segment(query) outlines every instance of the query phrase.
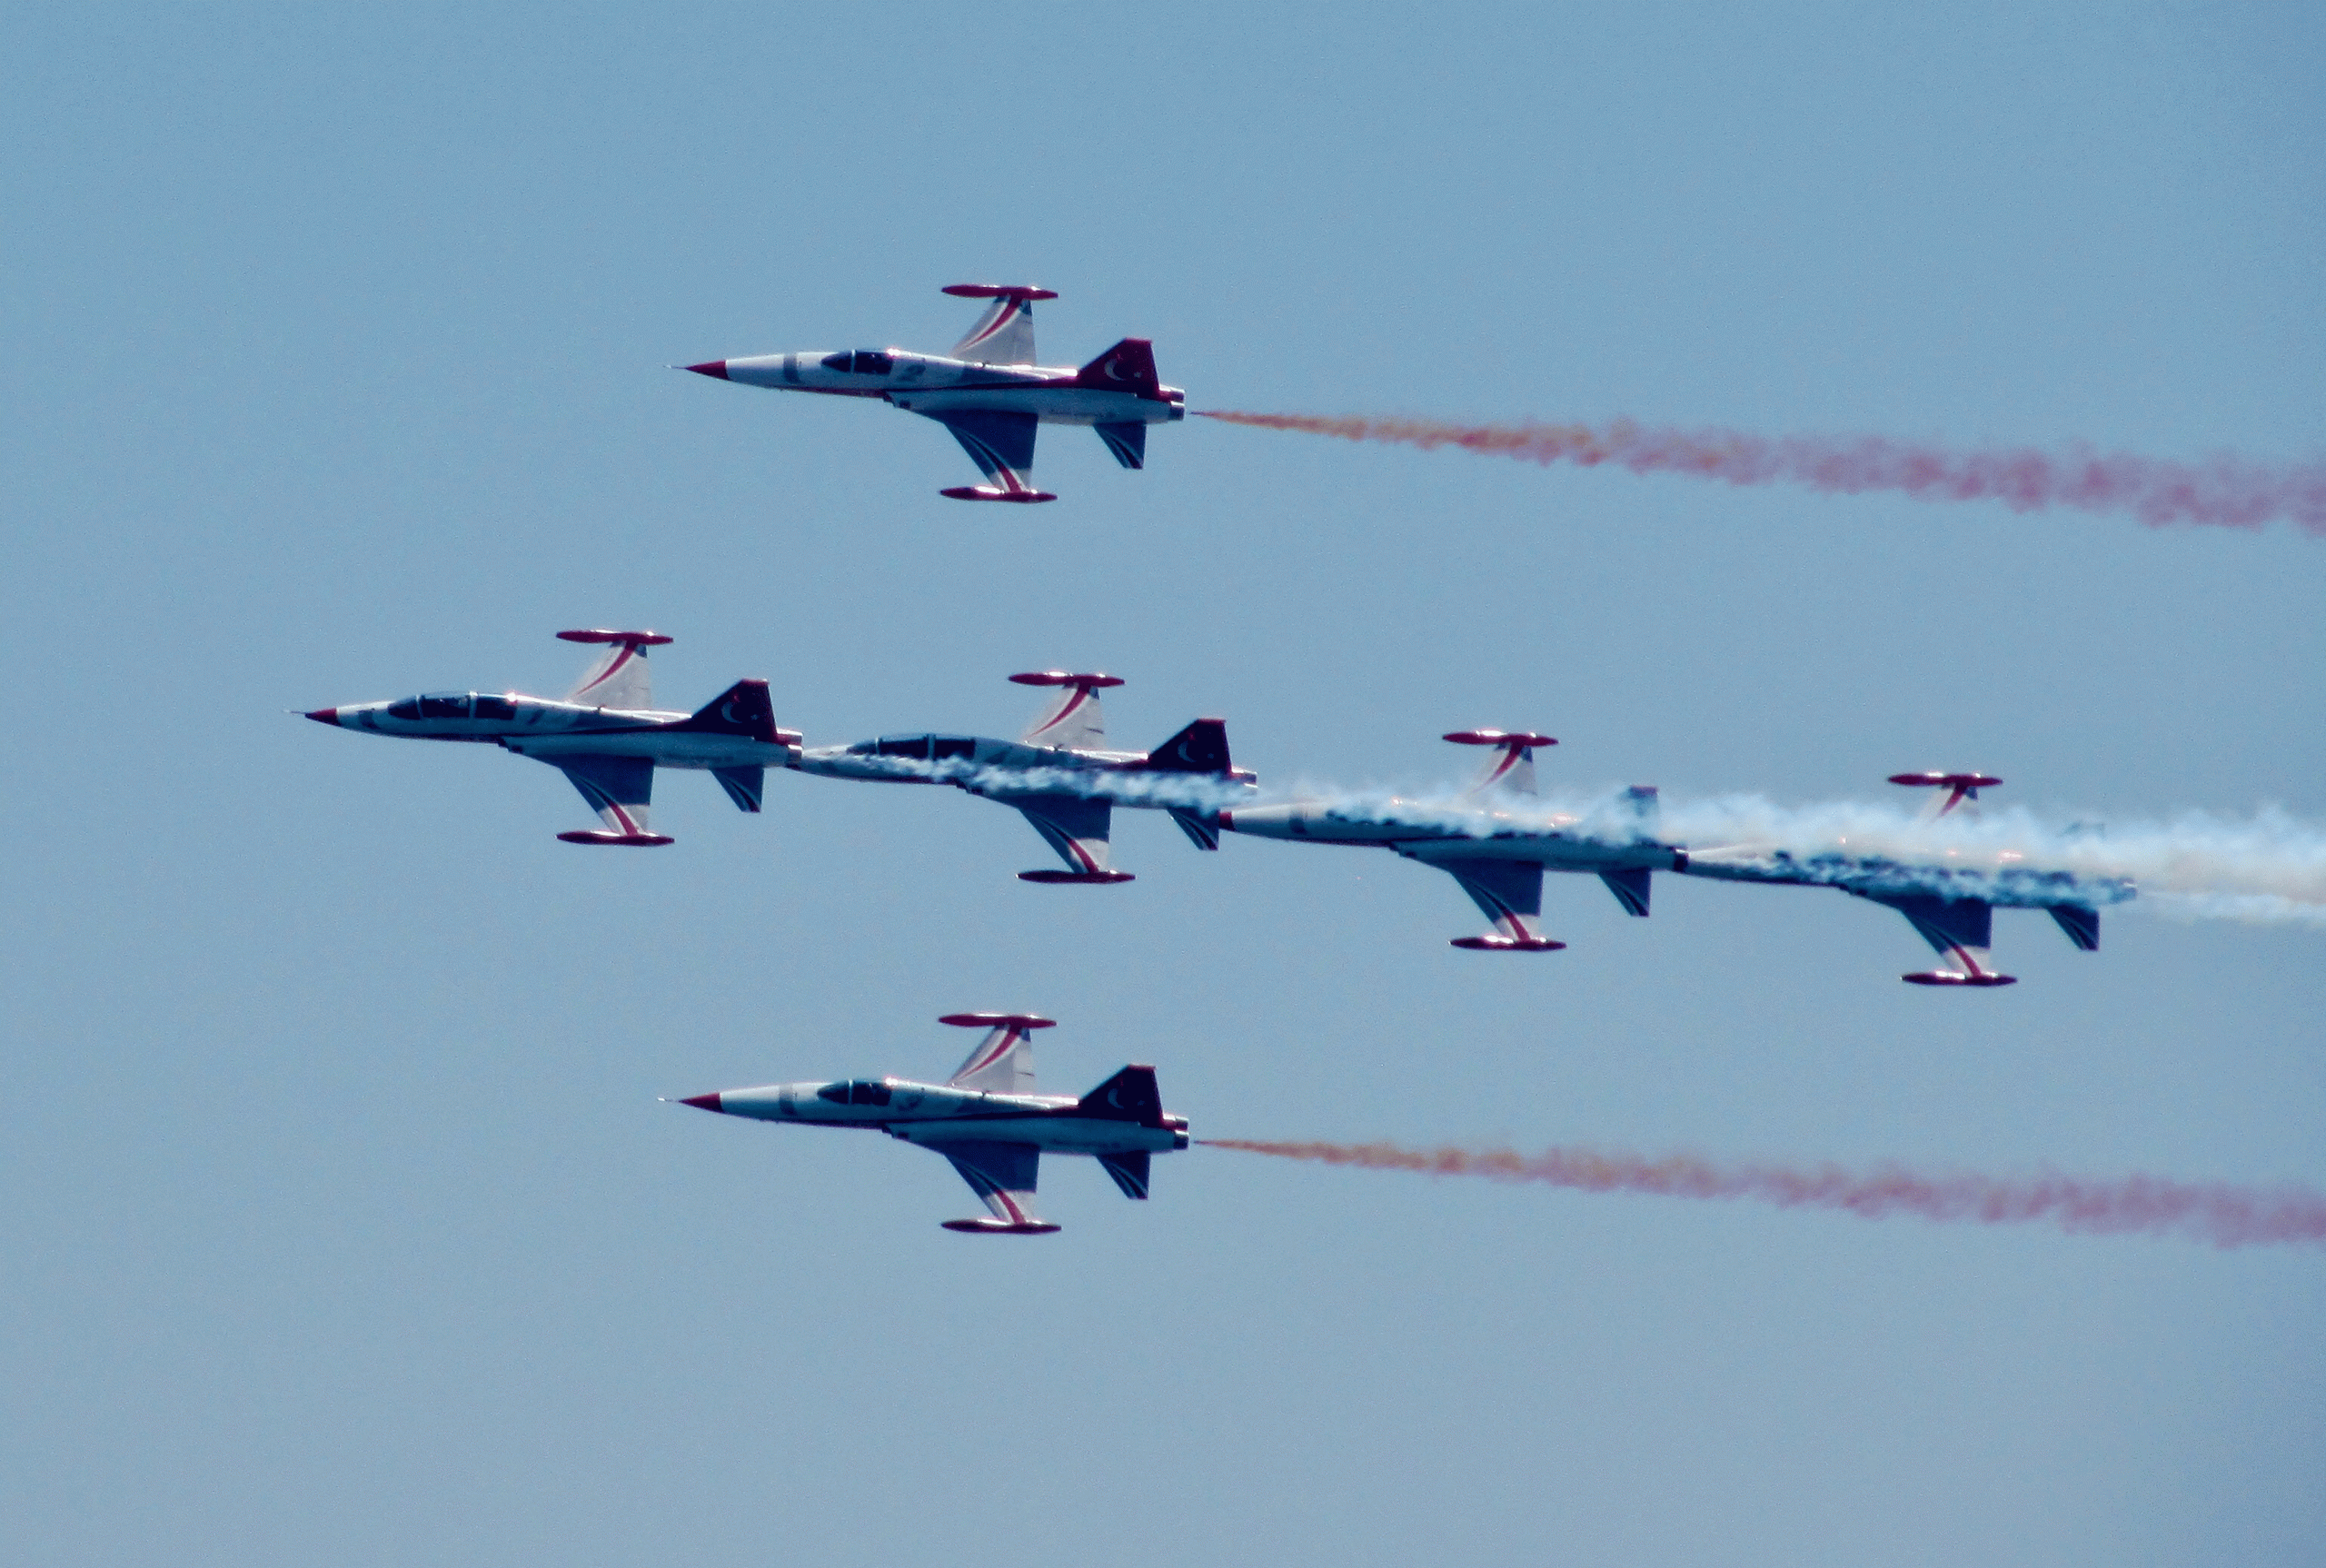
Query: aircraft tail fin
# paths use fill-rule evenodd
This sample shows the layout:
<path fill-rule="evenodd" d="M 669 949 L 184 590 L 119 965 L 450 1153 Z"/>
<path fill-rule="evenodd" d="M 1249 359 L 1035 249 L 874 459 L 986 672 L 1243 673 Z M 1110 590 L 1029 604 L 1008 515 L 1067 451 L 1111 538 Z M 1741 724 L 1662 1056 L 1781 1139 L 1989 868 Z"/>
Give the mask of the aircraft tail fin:
<path fill-rule="evenodd" d="M 1141 766 L 1147 770 L 1230 777 L 1233 773 L 1224 720 L 1214 718 L 1198 718 L 1151 750 Z"/>
<path fill-rule="evenodd" d="M 1161 386 L 1149 339 L 1124 338 L 1080 368 L 1075 380 L 1078 386 L 1103 391 L 1128 392 L 1162 402 Z"/>
<path fill-rule="evenodd" d="M 787 736 L 775 726 L 769 686 L 765 680 L 749 679 L 740 680 L 672 729 L 683 732 L 735 735 L 771 745 L 787 744 Z"/>
<path fill-rule="evenodd" d="M 1166 1126 L 1156 1073 L 1152 1066 L 1135 1064 L 1127 1066 L 1082 1097 L 1076 1107 L 1076 1115 L 1098 1119 L 1133 1122 L 1144 1126 L 1159 1127 Z"/>

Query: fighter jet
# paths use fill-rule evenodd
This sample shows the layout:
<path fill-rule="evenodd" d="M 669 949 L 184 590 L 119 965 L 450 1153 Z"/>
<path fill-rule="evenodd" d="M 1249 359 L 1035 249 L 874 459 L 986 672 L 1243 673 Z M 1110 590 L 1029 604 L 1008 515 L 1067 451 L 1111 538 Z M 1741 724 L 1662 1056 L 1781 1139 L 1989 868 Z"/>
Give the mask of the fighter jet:
<path fill-rule="evenodd" d="M 1188 1147 L 1188 1118 L 1164 1112 L 1153 1067 L 1129 1064 L 1079 1098 L 1040 1095 L 1036 1088 L 1029 1038 L 1033 1031 L 1053 1027 L 1053 1020 L 1028 1014 L 956 1013 L 938 1021 L 988 1031 L 952 1077 L 943 1086 L 892 1077 L 782 1084 L 697 1095 L 676 1102 L 730 1116 L 826 1126 L 871 1129 L 944 1155 L 989 1209 L 990 1216 L 942 1221 L 948 1230 L 977 1234 L 1045 1235 L 1060 1229 L 1031 1210 L 1042 1152 L 1096 1157 L 1128 1198 L 1148 1198 L 1150 1156 Z"/>
<path fill-rule="evenodd" d="M 1657 792 L 1652 786 L 1630 789 L 1621 802 L 1619 834 L 1609 834 L 1601 824 L 1586 834 L 1576 818 L 1515 809 L 1536 795 L 1534 751 L 1558 743 L 1547 735 L 1477 729 L 1446 733 L 1448 742 L 1494 748 L 1493 755 L 1459 805 L 1437 810 L 1394 801 L 1379 812 L 1304 802 L 1221 811 L 1215 819 L 1220 829 L 1305 842 L 1380 847 L 1449 872 L 1494 925 L 1490 933 L 1451 938 L 1451 945 L 1471 950 L 1541 952 L 1561 949 L 1566 944 L 1538 931 L 1544 871 L 1595 873 L 1632 916 L 1648 916 L 1652 872 L 1675 867 L 1676 850 L 1656 839 Z"/>
<path fill-rule="evenodd" d="M 1142 469 L 1147 426 L 1185 419 L 1185 392 L 1159 382 L 1149 339 L 1124 338 L 1080 368 L 1037 365 L 1030 303 L 1059 297 L 1054 291 L 1026 285 L 965 283 L 944 288 L 948 295 L 990 300 L 990 304 L 949 356 L 924 355 L 894 348 L 784 353 L 705 362 L 678 368 L 746 385 L 883 401 L 944 424 L 988 479 L 985 485 L 946 488 L 939 493 L 958 500 L 1034 503 L 1056 500 L 1030 481 L 1038 423 L 1091 425 L 1123 468 Z"/>
<path fill-rule="evenodd" d="M 1899 911 L 1942 958 L 1942 968 L 1902 975 L 1904 982 L 1926 987 L 1984 988 L 2016 984 L 2016 978 L 1991 968 L 1992 914 L 1995 907 L 2043 908 L 2079 951 L 2097 951 L 2100 938 L 2100 904 L 2128 900 L 2136 894 L 2129 878 L 2084 877 L 2026 866 L 2008 851 L 1981 859 L 1949 850 L 1939 865 L 1908 865 L 1891 857 L 1835 851 L 1800 857 L 1780 847 L 1741 845 L 1682 851 L 1677 869 L 1700 878 L 1768 884 L 1833 887 Z M 1974 812 L 1980 790 L 2001 785 L 2000 778 L 1975 772 L 1917 771 L 1889 776 L 1890 783 L 1939 791 L 1921 815 L 1924 823 Z M 1933 880 L 1960 885 L 1962 892 L 1933 891 Z"/>
<path fill-rule="evenodd" d="M 741 680 L 695 713 L 658 710 L 651 707 L 646 650 L 672 641 L 670 636 L 644 630 L 572 630 L 556 633 L 562 640 L 605 646 L 574 690 L 561 700 L 515 693 L 444 692 L 308 711 L 307 719 L 347 729 L 413 739 L 492 744 L 559 768 L 601 817 L 601 829 L 558 833 L 562 841 L 591 845 L 659 846 L 673 842 L 647 825 L 655 768 L 708 769 L 744 812 L 760 812 L 765 768 L 790 766 L 799 757 L 800 734 L 775 727 L 767 682 L 755 679 Z"/>
<path fill-rule="evenodd" d="M 1110 884 L 1133 880 L 1132 873 L 1109 868 L 1111 809 L 1118 805 L 1166 809 L 1198 849 L 1217 850 L 1219 839 L 1211 821 L 1222 789 L 1252 787 L 1257 775 L 1232 766 L 1223 719 L 1198 718 L 1149 752 L 1107 750 L 1098 690 L 1124 684 L 1120 677 L 1044 670 L 1009 676 L 1016 684 L 1057 690 L 1017 742 L 958 734 L 891 734 L 850 745 L 806 748 L 793 765 L 803 772 L 850 779 L 947 785 L 1016 808 L 1065 863 L 1066 869 L 1021 871 L 1019 879 L 1044 884 Z"/>

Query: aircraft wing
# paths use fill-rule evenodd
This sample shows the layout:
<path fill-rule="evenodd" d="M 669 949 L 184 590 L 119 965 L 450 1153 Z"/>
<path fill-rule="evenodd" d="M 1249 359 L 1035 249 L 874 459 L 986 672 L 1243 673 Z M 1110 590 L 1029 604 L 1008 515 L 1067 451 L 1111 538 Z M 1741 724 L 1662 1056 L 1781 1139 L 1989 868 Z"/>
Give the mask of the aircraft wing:
<path fill-rule="evenodd" d="M 992 1219 L 948 1221 L 946 1228 L 971 1231 L 997 1230 L 1027 1233 L 1059 1228 L 1038 1218 L 1032 1206 L 1038 1183 L 1039 1152 L 1034 1146 L 979 1140 L 924 1144 L 946 1157 L 991 1213 Z"/>
<path fill-rule="evenodd" d="M 1495 933 L 1453 939 L 1453 945 L 1468 948 L 1492 950 L 1556 950 L 1566 944 L 1541 937 L 1538 928 L 1544 868 L 1539 862 L 1466 858 L 1441 859 L 1423 858 L 1449 873 L 1494 924 Z"/>
<path fill-rule="evenodd" d="M 1898 910 L 1943 958 L 1946 967 L 1935 971 L 1901 977 L 1908 982 L 1921 985 L 1989 987 L 2013 984 L 2014 978 L 1996 973 L 1990 966 L 1993 905 L 1980 898 L 1950 898 L 1931 893 L 1865 893 L 1858 895 Z"/>
<path fill-rule="evenodd" d="M 621 630 L 591 629 L 562 630 L 556 634 L 562 641 L 604 645 L 602 650 L 565 700 L 579 704 L 629 710 L 647 710 L 651 708 L 651 684 L 646 650 L 671 642 L 670 636 L 647 630 Z"/>
<path fill-rule="evenodd" d="M 1039 422 L 1033 413 L 982 410 L 964 410 L 928 414 L 945 425 L 1001 496 L 1047 497 L 1030 481 Z"/>
<path fill-rule="evenodd" d="M 1020 874 L 1028 880 L 1082 879 L 1112 881 L 1130 879 L 1128 874 L 1109 870 L 1111 803 L 1105 799 L 1062 793 L 1008 796 L 1005 802 L 1018 809 L 1069 868 L 1068 873 L 1033 872 Z"/>
<path fill-rule="evenodd" d="M 654 767 L 647 759 L 618 756 L 561 757 L 554 762 L 598 814 L 603 825 L 602 829 L 558 835 L 569 842 L 651 844 L 670 843 L 669 838 L 651 833 L 648 822 Z"/>

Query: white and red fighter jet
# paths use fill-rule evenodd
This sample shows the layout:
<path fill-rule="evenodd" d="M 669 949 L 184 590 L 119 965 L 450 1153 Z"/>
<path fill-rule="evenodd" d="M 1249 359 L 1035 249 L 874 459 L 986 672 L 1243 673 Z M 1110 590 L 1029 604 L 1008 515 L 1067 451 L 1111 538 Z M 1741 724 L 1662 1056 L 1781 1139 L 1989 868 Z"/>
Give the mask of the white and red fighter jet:
<path fill-rule="evenodd" d="M 1832 887 L 1897 910 L 1942 958 L 1942 968 L 1902 975 L 1904 982 L 1924 987 L 1988 988 L 2013 985 L 2017 978 L 1996 971 L 1991 957 L 1993 912 L 1995 908 L 2043 908 L 2078 950 L 2096 951 L 2100 944 L 2100 904 L 2130 900 L 2136 893 L 2129 878 L 2087 877 L 2024 865 L 2014 853 L 1973 857 L 1949 850 L 1941 863 L 1912 865 L 1884 855 L 1831 851 L 1805 855 L 1770 846 L 1739 845 L 1684 850 L 1677 869 L 1700 878 L 1764 884 Z M 1980 790 L 2001 785 L 2002 779 L 1976 772 L 1914 771 L 1888 776 L 1893 784 L 1938 791 L 1920 817 L 1926 825 L 1952 816 L 1973 816 Z"/>
<path fill-rule="evenodd" d="M 492 744 L 559 768 L 600 816 L 601 828 L 558 834 L 567 843 L 659 847 L 673 840 L 649 829 L 648 819 L 655 768 L 708 769 L 744 812 L 760 812 L 765 769 L 793 766 L 799 757 L 800 734 L 775 726 L 766 680 L 741 680 L 693 714 L 651 708 L 646 650 L 672 641 L 670 636 L 641 630 L 572 630 L 557 633 L 563 641 L 603 645 L 603 650 L 564 700 L 552 700 L 515 693 L 444 692 L 308 711 L 304 717 L 337 727 L 403 738 Z"/>
<path fill-rule="evenodd" d="M 942 1086 L 893 1077 L 780 1084 L 691 1096 L 676 1102 L 713 1112 L 766 1121 L 874 1130 L 945 1156 L 989 1209 L 991 1216 L 942 1221 L 946 1229 L 974 1234 L 1043 1235 L 1061 1228 L 1032 1212 L 1042 1153 L 1086 1156 L 1097 1159 L 1128 1198 L 1148 1198 L 1151 1156 L 1188 1147 L 1188 1119 L 1164 1111 L 1153 1067 L 1130 1064 L 1080 1097 L 1041 1095 L 1036 1089 L 1030 1044 L 1032 1031 L 1053 1027 L 1052 1020 L 1028 1014 L 960 1013 L 943 1016 L 939 1022 L 987 1031 L 959 1069 Z"/>
<path fill-rule="evenodd" d="M 952 499 L 1032 503 L 1057 499 L 1033 486 L 1031 472 L 1039 423 L 1091 426 L 1123 468 L 1142 469 L 1147 426 L 1185 419 L 1185 392 L 1159 382 L 1149 339 L 1124 338 L 1080 368 L 1037 365 L 1030 304 L 1057 297 L 1056 292 L 1031 286 L 969 283 L 946 287 L 949 295 L 990 300 L 989 306 L 948 356 L 920 354 L 893 348 L 831 352 L 811 351 L 705 362 L 681 367 L 702 375 L 752 386 L 877 400 L 943 423 L 987 477 L 987 484 L 943 489 L 939 493 Z"/>
<path fill-rule="evenodd" d="M 1393 800 L 1377 812 L 1304 802 L 1220 811 L 1216 824 L 1224 830 L 1297 841 L 1388 848 L 1403 857 L 1447 871 L 1494 924 L 1491 933 L 1454 938 L 1450 945 L 1474 950 L 1541 952 L 1565 948 L 1538 930 L 1545 870 L 1596 874 L 1631 916 L 1648 916 L 1652 872 L 1675 868 L 1677 851 L 1656 839 L 1657 790 L 1635 786 L 1624 797 L 1622 832 L 1578 831 L 1578 819 L 1521 809 L 1536 793 L 1534 751 L 1558 742 L 1545 734 L 1484 729 L 1446 733 L 1446 741 L 1495 749 L 1485 769 L 1458 804 L 1442 809 Z"/>
<path fill-rule="evenodd" d="M 1211 821 L 1223 795 L 1249 789 L 1257 776 L 1232 765 L 1223 719 L 1198 718 L 1148 752 L 1108 749 L 1098 690 L 1123 685 L 1121 678 L 1101 673 L 1042 670 L 1010 675 L 1015 684 L 1052 689 L 1055 693 L 1016 742 L 970 735 L 920 732 L 886 735 L 850 745 L 805 748 L 793 766 L 809 774 L 870 781 L 949 785 L 1017 809 L 1059 858 L 1066 868 L 1022 871 L 1020 879 L 1045 884 L 1112 884 L 1134 879 L 1109 865 L 1111 813 L 1116 805 L 1166 809 L 1198 849 L 1217 850 L 1219 839 Z"/>

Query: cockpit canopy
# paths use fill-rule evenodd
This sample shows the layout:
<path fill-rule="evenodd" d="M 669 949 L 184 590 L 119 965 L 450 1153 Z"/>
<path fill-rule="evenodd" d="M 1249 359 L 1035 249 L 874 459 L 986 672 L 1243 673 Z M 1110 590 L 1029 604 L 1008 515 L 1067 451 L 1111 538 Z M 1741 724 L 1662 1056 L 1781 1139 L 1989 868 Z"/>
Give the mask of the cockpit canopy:
<path fill-rule="evenodd" d="M 420 695 L 392 703 L 386 710 L 390 717 L 402 719 L 510 719 L 516 716 L 515 704 L 506 696 L 469 692 L 449 692 Z"/>
<path fill-rule="evenodd" d="M 886 1107 L 891 1102 L 891 1092 L 885 1081 L 858 1080 L 850 1082 L 830 1084 L 818 1090 L 818 1097 L 837 1105 Z"/>
<path fill-rule="evenodd" d="M 893 757 L 923 761 L 966 760 L 974 759 L 977 740 L 970 737 L 932 735 L 924 733 L 916 735 L 891 735 L 853 744 L 847 749 L 852 754 Z"/>
<path fill-rule="evenodd" d="M 894 365 L 893 356 L 882 351 L 866 350 L 850 352 L 843 351 L 822 357 L 820 362 L 824 368 L 837 372 L 860 374 L 886 376 L 893 372 Z"/>

